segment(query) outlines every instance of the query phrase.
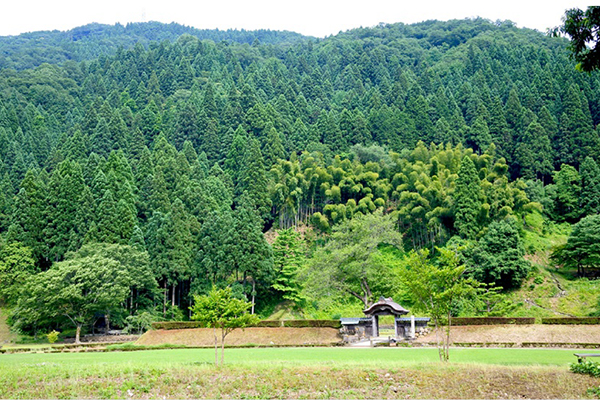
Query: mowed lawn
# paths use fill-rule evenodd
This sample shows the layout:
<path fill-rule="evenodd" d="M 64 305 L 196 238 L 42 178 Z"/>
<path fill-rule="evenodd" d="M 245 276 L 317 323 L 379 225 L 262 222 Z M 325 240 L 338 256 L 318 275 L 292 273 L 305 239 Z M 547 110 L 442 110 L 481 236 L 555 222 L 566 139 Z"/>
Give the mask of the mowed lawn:
<path fill-rule="evenodd" d="M 225 363 L 231 365 L 253 365 L 257 364 L 286 366 L 293 365 L 312 365 L 346 367 L 358 366 L 381 367 L 400 367 L 408 365 L 439 362 L 438 352 L 435 348 L 310 348 L 252 348 L 244 349 L 234 348 L 225 350 Z M 0 367 L 29 366 L 40 363 L 50 363 L 62 365 L 119 364 L 163 365 L 168 364 L 210 364 L 214 362 L 214 349 L 166 349 L 129 352 L 87 353 L 54 353 L 48 354 L 36 353 L 0 355 Z M 546 349 L 454 348 L 450 350 L 450 359 L 452 363 L 468 363 L 506 365 L 566 365 L 577 360 L 573 353 L 600 353 L 596 350 Z"/>
<path fill-rule="evenodd" d="M 0 358 L 0 398 L 281 398 L 590 398 L 588 388 L 600 386 L 600 379 L 568 372 L 568 364 L 576 361 L 573 349 L 451 349 L 451 363 L 440 363 L 436 348 L 255 348 L 251 349 L 225 349 L 225 367 L 214 368 L 214 349 L 180 349 L 98 353 L 2 354 Z"/>

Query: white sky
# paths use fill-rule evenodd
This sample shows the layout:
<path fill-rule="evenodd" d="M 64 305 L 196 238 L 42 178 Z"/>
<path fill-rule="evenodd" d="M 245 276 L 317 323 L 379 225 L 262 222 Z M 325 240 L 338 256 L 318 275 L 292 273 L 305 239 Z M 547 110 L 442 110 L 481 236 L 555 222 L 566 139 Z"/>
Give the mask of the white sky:
<path fill-rule="evenodd" d="M 352 28 L 373 26 L 381 22 L 390 23 L 400 22 L 411 23 L 432 19 L 442 20 L 461 19 L 478 16 L 492 20 L 511 20 L 521 27 L 527 27 L 543 31 L 560 23 L 566 9 L 575 7 L 584 8 L 594 3 L 577 1 L 553 0 L 540 1 L 516 0 L 481 0 L 477 1 L 427 0 L 305 0 L 299 1 L 271 0 L 96 0 L 4 0 L 0 12 L 0 36 L 15 35 L 25 32 L 44 30 L 67 30 L 93 22 L 108 24 L 134 22 L 157 21 L 168 23 L 175 22 L 201 29 L 258 29 L 287 30 L 313 36 L 322 37 Z"/>

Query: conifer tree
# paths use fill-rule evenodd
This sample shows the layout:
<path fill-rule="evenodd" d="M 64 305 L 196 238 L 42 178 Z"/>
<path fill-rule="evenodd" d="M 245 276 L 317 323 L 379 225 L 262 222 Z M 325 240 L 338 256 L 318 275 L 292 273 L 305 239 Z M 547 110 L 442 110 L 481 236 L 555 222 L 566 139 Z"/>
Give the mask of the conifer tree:
<path fill-rule="evenodd" d="M 481 197 L 480 180 L 473 162 L 469 156 L 465 155 L 461 162 L 454 194 L 455 210 L 455 219 L 454 226 L 461 237 L 468 239 L 474 239 L 479 231 L 478 221 L 478 217 L 481 210 Z"/>
<path fill-rule="evenodd" d="M 235 240 L 235 246 L 233 250 L 233 254 L 235 258 L 236 268 L 243 277 L 243 283 L 246 288 L 246 293 L 251 295 L 253 305 L 257 292 L 257 283 L 270 287 L 273 277 L 273 262 L 271 246 L 267 242 L 262 232 L 263 223 L 260 215 L 254 206 L 255 202 L 244 193 L 234 214 Z M 248 278 L 251 278 L 251 289 L 245 285 L 249 283 Z"/>
<path fill-rule="evenodd" d="M 45 234 L 50 254 L 53 260 L 57 261 L 61 260 L 65 253 L 72 248 L 72 236 L 78 232 L 77 222 L 77 217 L 79 210 L 83 205 L 81 201 L 81 197 L 85 192 L 85 185 L 82 171 L 80 166 L 77 162 L 63 161 L 53 173 L 48 189 L 48 207 L 46 211 L 48 218 L 48 223 L 45 229 Z"/>
<path fill-rule="evenodd" d="M 581 164 L 579 174 L 581 178 L 581 184 L 580 205 L 583 217 L 584 216 L 600 213 L 600 169 L 594 159 L 588 156 Z"/>
<path fill-rule="evenodd" d="M 265 169 L 264 159 L 261 152 L 258 141 L 253 139 L 244 157 L 244 163 L 245 167 L 242 171 L 241 177 L 236 189 L 236 193 L 242 194 L 246 191 L 247 202 L 252 205 L 262 219 L 265 220 L 269 217 L 272 203 L 268 191 L 268 181 Z"/>
<path fill-rule="evenodd" d="M 274 127 L 270 127 L 267 134 L 267 140 L 263 151 L 265 163 L 265 166 L 270 169 L 271 166 L 275 165 L 276 162 L 284 157 L 284 150 L 279 134 Z"/>
<path fill-rule="evenodd" d="M 528 126 L 515 150 L 515 162 L 521 167 L 521 176 L 526 179 L 541 178 L 549 176 L 552 171 L 552 150 L 550 140 L 542 125 L 534 121 Z"/>
<path fill-rule="evenodd" d="M 119 215 L 117 209 L 117 204 L 111 191 L 110 190 L 106 190 L 98 205 L 97 212 L 98 218 L 96 226 L 98 234 L 95 238 L 98 242 L 113 243 L 119 243 L 120 236 L 118 230 L 119 220 Z"/>

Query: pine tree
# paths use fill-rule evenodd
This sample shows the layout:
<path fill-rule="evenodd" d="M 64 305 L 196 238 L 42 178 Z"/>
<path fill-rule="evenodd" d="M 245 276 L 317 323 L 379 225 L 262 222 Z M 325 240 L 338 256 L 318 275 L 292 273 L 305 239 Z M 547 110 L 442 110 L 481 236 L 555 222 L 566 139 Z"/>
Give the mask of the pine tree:
<path fill-rule="evenodd" d="M 264 158 L 265 162 L 265 166 L 270 169 L 271 166 L 275 165 L 278 160 L 284 158 L 284 151 L 283 146 L 280 139 L 280 136 L 273 126 L 269 128 L 267 135 L 267 141 L 263 150 Z"/>
<path fill-rule="evenodd" d="M 278 231 L 278 235 L 273 245 L 273 255 L 275 272 L 276 276 L 272 287 L 281 293 L 283 299 L 292 301 L 298 303 L 304 299 L 301 294 L 302 286 L 298 277 L 299 272 L 304 262 L 305 255 L 303 245 L 299 234 L 291 228 Z"/>
<path fill-rule="evenodd" d="M 110 190 L 106 190 L 98 205 L 97 212 L 98 217 L 97 220 L 97 234 L 96 239 L 98 242 L 111 243 L 119 243 L 120 237 L 118 230 L 119 220 L 119 215 L 117 209 L 117 204 L 111 191 Z"/>
<path fill-rule="evenodd" d="M 521 166 L 521 176 L 525 178 L 542 178 L 550 175 L 552 171 L 552 148 L 550 140 L 547 133 L 541 124 L 533 121 L 528 127 L 515 151 L 515 162 Z"/>
<path fill-rule="evenodd" d="M 273 277 L 273 262 L 271 246 L 267 242 L 262 232 L 263 223 L 261 217 L 257 212 L 254 206 L 255 203 L 245 195 L 243 195 L 234 213 L 235 241 L 235 246 L 233 249 L 233 254 L 235 258 L 236 268 L 243 277 L 243 284 L 246 289 L 246 293 L 251 295 L 253 304 L 257 293 L 256 289 L 257 283 L 270 287 Z M 251 289 L 245 286 L 251 276 L 252 287 Z"/>
<path fill-rule="evenodd" d="M 468 239 L 474 239 L 479 231 L 478 221 L 478 217 L 481 210 L 481 195 L 480 180 L 473 162 L 467 154 L 461 162 L 454 194 L 455 210 L 455 221 L 454 226 L 461 237 Z"/>
<path fill-rule="evenodd" d="M 199 233 L 199 249 L 196 255 L 196 275 L 194 281 L 194 286 L 200 286 L 205 285 L 205 282 L 215 285 L 226 280 L 235 272 L 234 268 L 236 264 L 234 253 L 234 247 L 236 246 L 233 216 L 230 210 L 224 209 L 220 211 L 215 210 L 210 212 Z"/>
<path fill-rule="evenodd" d="M 244 157 L 244 168 L 240 177 L 240 181 L 236 187 L 236 193 L 240 196 L 246 191 L 247 201 L 252 204 L 260 217 L 264 220 L 269 218 L 272 203 L 268 191 L 268 181 L 265 169 L 263 157 L 257 140 L 253 139 Z"/>
<path fill-rule="evenodd" d="M 45 229 L 46 242 L 49 249 L 51 258 L 56 261 L 61 260 L 66 252 L 74 245 L 72 236 L 77 234 L 78 230 L 77 223 L 78 221 L 77 216 L 81 207 L 83 207 L 81 195 L 85 193 L 85 185 L 82 171 L 80 166 L 77 162 L 63 161 L 53 173 L 48 189 L 48 206 L 46 212 L 48 216 L 48 223 Z"/>
<path fill-rule="evenodd" d="M 600 212 L 600 169 L 594 159 L 588 156 L 583 162 L 580 167 L 579 174 L 581 178 L 580 207 L 582 212 L 582 216 L 596 214 Z"/>

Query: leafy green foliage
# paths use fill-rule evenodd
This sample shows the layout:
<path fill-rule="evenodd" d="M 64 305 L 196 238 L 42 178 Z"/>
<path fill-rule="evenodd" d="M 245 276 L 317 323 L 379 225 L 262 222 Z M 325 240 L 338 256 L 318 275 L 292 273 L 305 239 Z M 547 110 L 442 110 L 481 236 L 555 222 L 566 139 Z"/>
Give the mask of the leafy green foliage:
<path fill-rule="evenodd" d="M 571 39 L 569 49 L 571 52 L 571 57 L 578 63 L 577 68 L 583 71 L 590 72 L 600 68 L 600 48 L 598 48 L 598 43 L 600 39 L 598 35 L 598 27 L 600 24 L 600 7 L 596 6 L 589 6 L 586 11 L 576 8 L 567 10 L 563 18 L 563 25 L 553 29 L 554 34 L 562 33 L 568 35 Z"/>
<path fill-rule="evenodd" d="M 584 374 L 590 375 L 594 377 L 600 377 L 600 365 L 597 363 L 590 360 L 587 360 L 580 363 L 571 363 L 569 366 L 570 371 L 575 373 Z"/>
<path fill-rule="evenodd" d="M 4 303 L 11 305 L 15 304 L 18 299 L 20 289 L 30 276 L 38 272 L 33 260 L 31 249 L 18 242 L 3 244 L 0 248 L 0 297 Z"/>
<path fill-rule="evenodd" d="M 129 290 L 127 273 L 116 260 L 95 256 L 56 263 L 51 269 L 31 277 L 25 285 L 24 290 L 28 295 L 21 297 L 15 310 L 16 318 L 25 323 L 31 323 L 46 318 L 65 317 L 77 328 L 75 343 L 79 343 L 81 328 L 93 318 L 95 313 L 116 308 L 125 300 Z"/>
<path fill-rule="evenodd" d="M 488 227 L 486 232 L 470 252 L 468 273 L 475 279 L 483 283 L 492 284 L 507 289 L 519 287 L 528 274 L 531 268 L 530 263 L 524 259 L 525 250 L 517 228 L 513 220 L 493 221 Z"/>
<path fill-rule="evenodd" d="M 273 261 L 277 276 L 272 286 L 276 291 L 282 293 L 281 297 L 285 300 L 289 300 L 298 303 L 303 301 L 301 282 L 299 282 L 298 275 L 305 262 L 305 256 L 306 250 L 304 245 L 301 240 L 299 233 L 291 229 L 282 230 L 278 232 L 278 236 L 273 244 Z"/>
<path fill-rule="evenodd" d="M 431 316 L 436 329 L 445 323 L 446 334 L 442 338 L 438 338 L 438 348 L 441 361 L 449 361 L 450 330 L 452 309 L 455 303 L 466 297 L 474 295 L 476 290 L 471 281 L 463 278 L 465 271 L 465 266 L 460 264 L 458 254 L 451 249 L 439 248 L 440 256 L 436 265 L 427 259 L 428 255 L 428 249 L 417 252 L 412 251 L 407 260 L 407 268 L 401 272 L 401 284 L 406 287 L 407 291 L 414 300 L 414 311 L 422 311 Z"/>
<path fill-rule="evenodd" d="M 392 290 L 394 285 L 392 267 L 384 258 L 380 257 L 380 247 L 387 245 L 402 250 L 402 236 L 395 230 L 394 222 L 390 215 L 384 215 L 379 211 L 375 213 L 356 217 L 334 227 L 331 237 L 327 244 L 316 251 L 305 272 L 307 279 L 306 287 L 316 299 L 333 291 L 350 295 L 361 301 L 366 309 L 377 296 L 385 294 Z"/>
<path fill-rule="evenodd" d="M 597 267 L 600 265 L 600 215 L 590 215 L 574 225 L 573 229 L 565 244 L 555 248 L 552 254 L 552 259 L 559 265 L 571 268 L 576 268 L 579 275 L 584 275 L 584 268 Z"/>
<path fill-rule="evenodd" d="M 194 304 L 190 309 L 192 312 L 192 319 L 198 321 L 201 326 L 215 329 L 215 365 L 218 365 L 218 347 L 216 330 L 219 329 L 221 334 L 220 340 L 221 344 L 221 356 L 220 365 L 223 366 L 224 356 L 224 344 L 226 336 L 234 330 L 239 328 L 243 328 L 258 323 L 258 316 L 246 312 L 251 308 L 252 304 L 243 300 L 234 297 L 231 288 L 218 289 L 214 286 L 207 295 L 198 296 L 194 296 Z"/>
<path fill-rule="evenodd" d="M 53 330 L 46 335 L 48 342 L 52 344 L 56 342 L 58 339 L 60 332 L 56 331 L 57 330 Z"/>

